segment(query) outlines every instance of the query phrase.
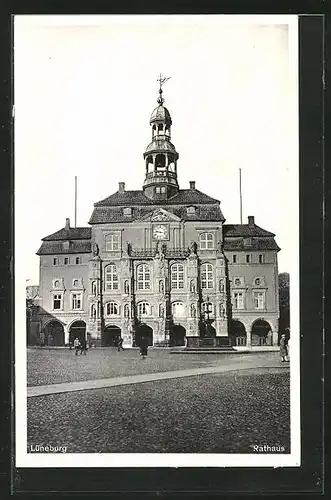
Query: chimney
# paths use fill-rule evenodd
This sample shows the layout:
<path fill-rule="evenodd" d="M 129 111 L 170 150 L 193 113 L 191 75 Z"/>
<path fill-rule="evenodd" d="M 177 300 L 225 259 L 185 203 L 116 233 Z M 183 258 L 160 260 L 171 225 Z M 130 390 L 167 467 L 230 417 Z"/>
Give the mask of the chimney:
<path fill-rule="evenodd" d="M 125 190 L 125 183 L 123 182 L 119 182 L 119 187 L 118 192 L 119 192 L 123 193 Z"/>
<path fill-rule="evenodd" d="M 191 190 L 195 190 L 195 181 L 190 181 L 189 185 L 190 183 L 190 188 Z"/>
<path fill-rule="evenodd" d="M 250 227 L 254 227 L 255 225 L 255 223 L 254 216 L 248 216 L 248 226 Z"/>
<path fill-rule="evenodd" d="M 66 218 L 65 230 L 66 228 L 67 230 L 70 229 L 70 219 L 68 218 Z"/>

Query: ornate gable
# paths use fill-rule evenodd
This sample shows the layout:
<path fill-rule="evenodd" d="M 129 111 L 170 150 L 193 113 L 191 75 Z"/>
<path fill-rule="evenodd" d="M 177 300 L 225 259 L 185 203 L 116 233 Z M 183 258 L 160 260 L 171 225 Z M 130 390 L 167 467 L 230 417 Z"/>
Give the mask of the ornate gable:
<path fill-rule="evenodd" d="M 140 220 L 144 221 L 159 222 L 178 222 L 182 220 L 177 216 L 170 212 L 161 208 L 154 210 L 140 219 Z"/>

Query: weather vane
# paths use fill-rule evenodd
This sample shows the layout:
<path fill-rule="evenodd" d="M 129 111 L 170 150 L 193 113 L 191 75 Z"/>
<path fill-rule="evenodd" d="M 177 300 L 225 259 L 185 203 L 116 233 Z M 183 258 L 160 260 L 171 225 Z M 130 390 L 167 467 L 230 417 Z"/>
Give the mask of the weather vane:
<path fill-rule="evenodd" d="M 159 94 L 160 94 L 158 99 L 157 101 L 161 106 L 164 102 L 164 98 L 162 96 L 163 91 L 162 89 L 162 85 L 164 85 L 164 83 L 168 81 L 171 77 L 164 77 L 160 72 L 159 78 L 156 80 L 158 81 L 160 86 L 159 90 Z"/>

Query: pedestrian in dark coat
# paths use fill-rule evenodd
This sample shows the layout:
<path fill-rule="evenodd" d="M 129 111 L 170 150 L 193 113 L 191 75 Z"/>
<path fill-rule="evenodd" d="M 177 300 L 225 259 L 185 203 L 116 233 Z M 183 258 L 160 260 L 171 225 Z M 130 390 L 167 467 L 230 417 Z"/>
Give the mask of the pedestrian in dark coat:
<path fill-rule="evenodd" d="M 82 356 L 82 354 L 86 355 L 87 349 L 87 344 L 86 340 L 83 340 L 81 343 L 81 349 L 80 353 Z"/>
<path fill-rule="evenodd" d="M 147 356 L 148 350 L 148 339 L 146 337 L 142 337 L 140 341 L 140 355 L 141 355 L 143 359 Z"/>
<path fill-rule="evenodd" d="M 117 349 L 119 353 L 122 349 L 123 352 L 124 350 L 122 343 L 123 345 L 123 341 L 122 337 L 119 337 L 117 345 Z"/>
<path fill-rule="evenodd" d="M 283 362 L 288 361 L 288 357 L 287 359 L 288 353 L 286 338 L 286 335 L 284 334 L 281 335 L 280 344 L 280 353 L 281 361 Z"/>

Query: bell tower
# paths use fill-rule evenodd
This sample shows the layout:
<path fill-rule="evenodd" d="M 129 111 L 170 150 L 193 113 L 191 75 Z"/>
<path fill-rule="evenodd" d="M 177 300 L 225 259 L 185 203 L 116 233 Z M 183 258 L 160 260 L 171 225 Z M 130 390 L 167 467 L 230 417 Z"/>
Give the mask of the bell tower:
<path fill-rule="evenodd" d="M 159 85 L 159 96 L 157 100 L 158 105 L 153 111 L 151 115 L 150 122 L 152 133 L 152 141 L 147 147 L 144 154 L 146 173 L 143 187 L 144 193 L 147 197 L 157 200 L 167 199 L 175 195 L 179 189 L 177 178 L 177 161 L 179 156 L 174 146 L 171 141 L 171 128 L 172 122 L 170 114 L 167 108 L 163 106 L 164 102 L 162 86 L 170 78 L 165 78 L 160 74 L 158 79 Z"/>

